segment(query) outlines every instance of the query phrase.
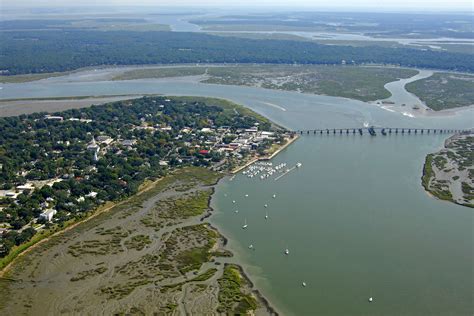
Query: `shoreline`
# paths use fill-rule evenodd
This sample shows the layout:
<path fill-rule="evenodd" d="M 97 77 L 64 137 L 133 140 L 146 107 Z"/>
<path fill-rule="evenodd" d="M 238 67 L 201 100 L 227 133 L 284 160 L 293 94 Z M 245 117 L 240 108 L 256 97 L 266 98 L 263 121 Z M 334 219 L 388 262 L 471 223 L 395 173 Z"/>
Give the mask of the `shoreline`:
<path fill-rule="evenodd" d="M 80 68 L 70 72 L 65 72 L 64 76 L 83 72 L 102 71 L 110 71 L 102 76 L 92 81 L 100 82 L 111 82 L 115 80 L 113 74 L 118 75 L 129 70 L 178 68 L 182 67 L 186 68 L 201 67 L 228 67 L 226 68 L 254 65 L 258 66 L 267 65 L 281 65 L 279 64 L 257 64 L 259 63 L 245 64 L 240 63 L 232 64 L 202 64 L 161 64 L 139 65 L 126 65 L 114 66 L 102 65 L 95 68 L 91 67 Z M 392 98 L 393 94 L 384 87 L 388 84 L 403 80 L 409 83 L 411 79 L 420 75 L 420 72 L 430 72 L 433 74 L 437 72 L 449 72 L 439 69 L 427 69 L 421 68 L 399 67 L 391 65 L 358 65 L 350 67 L 371 68 L 377 67 L 381 68 L 415 70 L 419 73 L 411 77 L 393 81 L 386 83 L 383 87 L 391 94 L 388 98 L 364 101 L 363 99 L 320 93 L 311 93 L 295 90 L 279 89 L 263 88 L 256 85 L 249 85 L 249 87 L 280 91 L 295 92 L 304 94 L 324 96 L 348 99 L 378 106 L 377 102 Z M 416 95 L 403 88 L 406 92 L 411 94 L 421 101 L 420 103 L 423 107 L 422 111 L 413 111 L 410 107 L 409 112 L 414 115 L 426 117 L 431 116 L 449 116 L 457 114 L 457 112 L 469 109 L 474 105 L 472 105 L 435 110 L 428 106 Z M 54 101 L 58 102 L 58 98 L 50 97 L 42 97 L 40 98 L 12 98 L 0 100 L 0 105 L 7 102 L 46 101 Z M 170 80 L 182 78 L 197 77 L 185 75 L 181 76 L 180 75 L 167 77 L 151 78 L 124 79 L 119 81 L 124 81 L 145 80 L 149 79 L 154 80 Z M 195 82 L 202 84 L 217 85 L 222 85 L 226 86 L 230 84 L 216 83 L 208 83 L 203 80 L 195 79 Z M 55 73 L 51 76 L 37 80 L 27 81 L 28 82 L 33 82 L 50 78 L 62 78 Z M 64 100 L 78 98 L 84 99 L 92 96 L 78 96 L 74 97 L 60 97 Z M 450 73 L 464 75 L 473 75 L 473 73 L 457 72 L 449 71 Z M 404 115 L 406 109 L 402 108 L 394 111 Z M 25 114 L 21 112 L 14 112 L 13 114 L 3 115 L 1 116 L 7 116 Z M 59 109 L 40 109 L 44 111 L 56 111 Z M 11 107 L 15 104 L 6 104 L 5 107 Z M 76 82 L 86 82 L 91 80 L 80 80 Z M 233 86 L 248 86 L 238 84 L 230 85 Z M 412 80 L 415 81 L 422 80 L 423 78 Z M 4 82 L 0 82 L 0 84 L 11 84 Z M 118 95 L 106 96 L 107 97 L 114 97 Z M 68 105 L 63 104 L 63 107 Z"/>
<path fill-rule="evenodd" d="M 294 142 L 299 139 L 299 135 L 296 135 L 292 138 L 288 139 L 288 141 L 279 148 L 269 156 L 255 157 L 254 157 L 247 162 L 243 165 L 237 167 L 230 171 L 231 174 L 234 175 L 253 164 L 258 161 L 264 161 L 273 159 L 276 156 L 282 151 L 292 144 Z"/>
<path fill-rule="evenodd" d="M 132 199 L 143 194 L 148 191 L 156 188 L 157 184 L 165 178 L 166 176 L 155 181 L 147 183 L 142 190 L 136 194 L 122 201 L 115 203 L 104 208 L 79 221 L 73 223 L 65 228 L 37 241 L 13 258 L 0 272 L 0 279 L 9 280 L 9 274 L 12 270 L 19 259 L 29 254 L 36 249 L 49 241 L 54 237 L 60 236 L 84 224 L 100 215 L 108 212 L 112 210 L 116 207 L 128 202 Z M 254 284 L 239 261 L 217 256 L 210 259 L 207 263 L 218 262 L 220 266 L 224 267 L 230 264 L 238 268 L 241 277 L 245 280 L 247 285 L 243 285 L 242 289 L 252 294 L 258 303 L 258 308 L 252 312 L 257 310 L 264 311 L 270 315 L 280 315 L 276 309 Z M 209 219 L 215 213 L 215 209 L 211 206 L 211 201 L 215 193 L 215 189 L 219 182 L 229 174 L 227 173 L 220 173 L 216 181 L 211 184 L 205 186 L 212 191 L 207 200 L 207 211 L 198 217 L 191 217 L 183 220 L 178 226 L 181 227 L 195 226 L 197 221 L 202 224 L 206 224 L 211 229 L 217 232 L 219 240 L 221 238 L 221 249 L 232 254 L 231 257 L 234 257 L 234 253 L 227 248 L 228 238 L 222 234 L 220 230 L 211 223 Z M 147 200 L 151 199 L 164 192 L 158 192 L 151 197 L 147 197 Z M 172 190 L 173 184 L 167 188 Z M 171 173 L 167 177 L 174 175 Z M 180 192 L 178 195 L 185 194 Z M 106 218 L 103 222 L 107 222 Z"/>
<path fill-rule="evenodd" d="M 124 200 L 105 206 L 94 211 L 84 218 L 74 222 L 62 229 L 51 234 L 47 234 L 30 245 L 11 258 L 0 271 L 0 278 L 8 279 L 8 275 L 18 260 L 27 255 L 42 245 L 46 243 L 55 237 L 60 236 L 72 230 L 77 227 L 86 223 L 102 214 L 106 213 L 112 210 L 116 207 L 128 202 L 133 198 L 140 196 L 149 190 L 154 189 L 159 182 L 167 177 L 164 177 L 152 182 L 144 183 L 144 187 L 140 191 Z M 228 241 L 228 237 L 222 234 L 220 230 L 211 223 L 210 219 L 215 212 L 211 204 L 212 199 L 216 191 L 215 188 L 223 178 L 230 174 L 235 174 L 249 165 L 259 160 L 267 160 L 272 159 L 298 139 L 299 137 L 296 135 L 279 148 L 269 156 L 256 158 L 232 171 L 221 174 L 215 183 L 209 185 L 211 192 L 207 202 L 208 211 L 196 219 L 200 222 L 208 225 L 218 233 L 223 243 L 222 248 L 230 253 L 234 256 L 234 253 L 227 248 Z M 279 315 L 279 313 L 271 303 L 254 284 L 239 261 L 231 263 L 237 267 L 242 277 L 248 283 L 249 289 L 259 304 L 260 308 L 262 308 L 270 315 Z M 188 226 L 185 219 L 183 226 Z M 225 265 L 229 264 L 227 261 L 222 264 Z M 172 176 L 174 171 L 167 175 Z"/>
<path fill-rule="evenodd" d="M 445 139 L 442 147 L 437 151 L 426 155 L 424 160 L 421 178 L 421 183 L 424 190 L 427 195 L 438 200 L 451 203 L 470 208 L 474 208 L 474 201 L 469 193 L 470 189 L 472 193 L 472 178 L 469 171 L 473 171 L 469 167 L 464 164 L 463 159 L 469 157 L 465 157 L 459 152 L 469 151 L 469 147 L 473 145 L 468 143 L 468 138 L 472 138 L 473 133 L 466 133 L 464 134 L 455 134 Z M 461 188 L 461 192 L 457 192 L 453 187 L 458 183 Z M 456 143 L 458 142 L 467 141 L 461 145 Z M 464 186 L 468 188 L 466 193 Z"/>

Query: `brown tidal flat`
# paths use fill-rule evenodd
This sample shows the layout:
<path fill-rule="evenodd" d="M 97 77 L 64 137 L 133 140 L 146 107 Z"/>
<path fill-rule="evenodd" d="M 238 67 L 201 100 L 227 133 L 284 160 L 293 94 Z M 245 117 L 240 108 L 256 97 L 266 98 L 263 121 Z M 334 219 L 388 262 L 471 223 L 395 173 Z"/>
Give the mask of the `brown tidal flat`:
<path fill-rule="evenodd" d="M 232 263 L 232 254 L 224 248 L 226 241 L 205 219 L 210 214 L 209 202 L 213 187 L 221 175 L 204 169 L 186 168 L 162 179 L 151 189 L 130 199 L 106 212 L 59 235 L 36 247 L 16 260 L 0 281 L 0 296 L 11 298 L 0 303 L 0 314 L 6 315 L 111 314 L 164 314 L 168 315 L 197 314 L 201 315 L 218 314 L 254 313 L 264 315 L 275 313 L 258 293 L 239 267 Z"/>

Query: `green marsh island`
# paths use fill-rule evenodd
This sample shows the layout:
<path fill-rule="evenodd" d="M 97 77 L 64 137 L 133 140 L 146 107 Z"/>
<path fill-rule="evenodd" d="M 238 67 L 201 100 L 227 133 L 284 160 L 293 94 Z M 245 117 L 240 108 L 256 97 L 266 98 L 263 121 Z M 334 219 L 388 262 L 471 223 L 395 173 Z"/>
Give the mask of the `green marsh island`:
<path fill-rule="evenodd" d="M 455 135 L 447 139 L 445 143 L 444 148 L 437 152 L 427 155 L 424 166 L 423 171 L 422 183 L 426 191 L 432 194 L 439 199 L 445 200 L 470 207 L 474 207 L 474 169 L 473 165 L 474 157 L 474 137 L 472 133 L 465 133 L 467 134 Z"/>

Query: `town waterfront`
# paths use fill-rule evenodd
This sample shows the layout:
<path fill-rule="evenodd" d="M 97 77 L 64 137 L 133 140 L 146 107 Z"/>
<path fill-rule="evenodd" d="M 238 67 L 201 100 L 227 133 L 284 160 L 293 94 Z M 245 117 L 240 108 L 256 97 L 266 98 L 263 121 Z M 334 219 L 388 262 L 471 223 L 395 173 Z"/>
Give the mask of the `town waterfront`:
<path fill-rule="evenodd" d="M 286 162 L 291 166 L 301 161 L 303 167 L 293 171 L 278 181 L 247 178 L 240 174 L 231 181 L 226 177 L 218 187 L 212 202 L 216 213 L 210 220 L 229 238 L 229 246 L 259 289 L 284 315 L 421 315 L 472 315 L 473 224 L 474 216 L 471 209 L 434 199 L 424 192 L 420 180 L 425 154 L 439 149 L 447 135 L 397 135 L 369 137 L 369 135 L 311 135 L 302 137 L 276 157 L 273 162 Z M 461 110 L 450 115 L 430 117 L 410 117 L 369 104 L 347 99 L 243 87 L 210 85 L 172 80 L 141 80 L 122 82 L 62 82 L 57 78 L 32 83 L 3 85 L 1 98 L 39 97 L 141 93 L 159 93 L 175 95 L 202 95 L 226 98 L 248 106 L 279 124 L 292 129 L 362 127 L 364 123 L 379 126 L 469 128 L 473 126 L 473 108 Z M 269 219 L 265 220 L 264 204 L 268 204 Z M 246 231 L 241 228 L 246 217 L 248 224 Z M 374 304 L 367 303 L 368 296 L 374 296 Z M 254 244 L 254 250 L 247 249 L 249 244 Z M 288 247 L 290 255 L 283 253 Z"/>

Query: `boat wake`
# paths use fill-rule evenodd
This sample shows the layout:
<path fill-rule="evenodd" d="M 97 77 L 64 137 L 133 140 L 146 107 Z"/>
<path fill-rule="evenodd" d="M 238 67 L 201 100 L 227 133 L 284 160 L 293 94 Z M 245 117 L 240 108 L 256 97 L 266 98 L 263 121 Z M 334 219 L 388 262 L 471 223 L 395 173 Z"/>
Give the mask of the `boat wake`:
<path fill-rule="evenodd" d="M 266 105 L 276 108 L 282 111 L 286 111 L 288 110 L 278 105 L 272 103 L 261 101 L 257 101 L 259 102 Z"/>

